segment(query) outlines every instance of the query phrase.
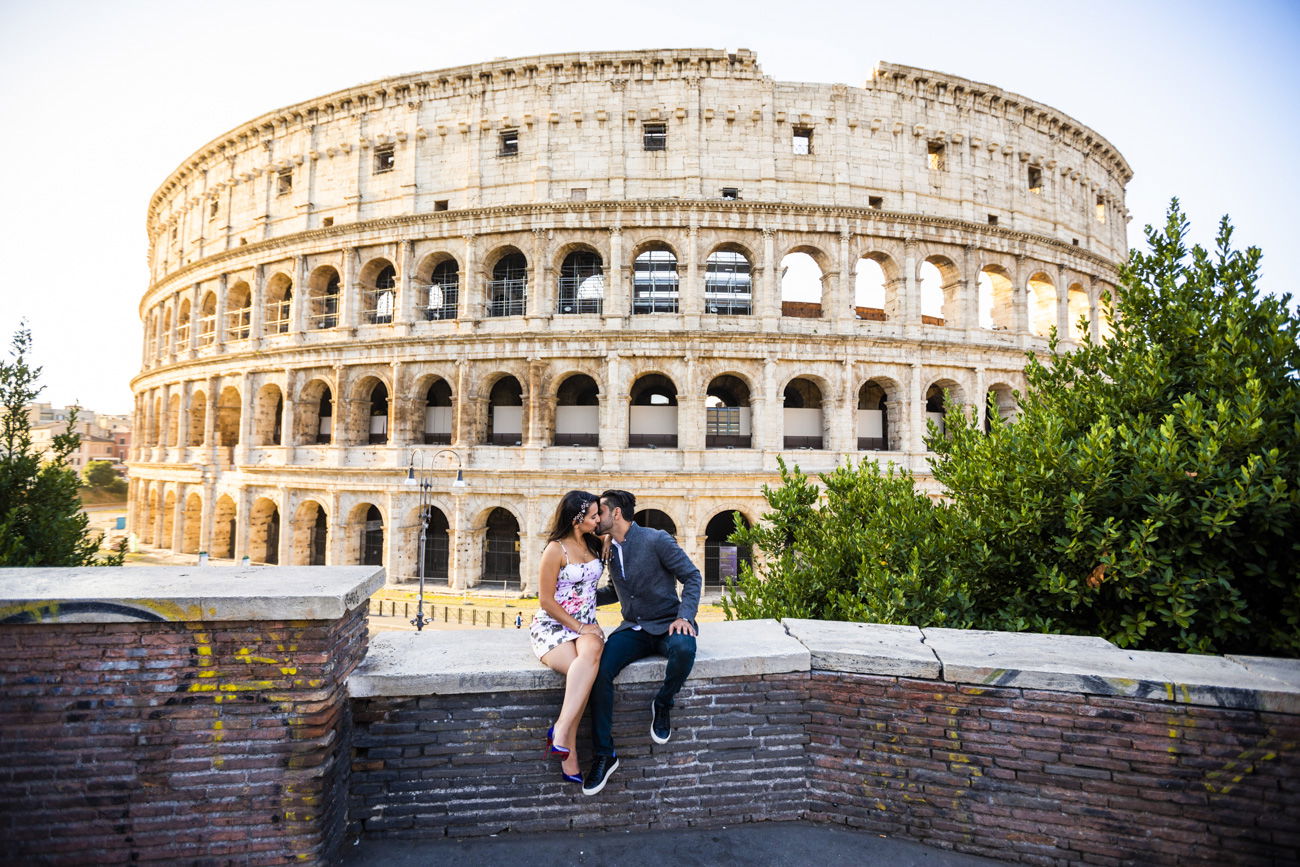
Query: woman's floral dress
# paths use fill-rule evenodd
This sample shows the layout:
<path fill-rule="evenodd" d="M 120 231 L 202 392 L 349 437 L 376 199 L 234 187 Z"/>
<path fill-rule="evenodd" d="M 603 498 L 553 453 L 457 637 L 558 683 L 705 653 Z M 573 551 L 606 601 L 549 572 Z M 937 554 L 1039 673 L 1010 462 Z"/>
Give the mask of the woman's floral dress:
<path fill-rule="evenodd" d="M 596 588 L 603 571 L 603 563 L 599 557 L 584 563 L 578 564 L 566 563 L 557 576 L 556 589 L 556 600 L 563 609 L 582 624 L 596 623 Z M 529 625 L 532 648 L 539 658 L 566 641 L 577 639 L 578 634 L 550 616 L 544 610 L 538 609 Z M 566 562 L 569 557 L 565 551 Z"/>

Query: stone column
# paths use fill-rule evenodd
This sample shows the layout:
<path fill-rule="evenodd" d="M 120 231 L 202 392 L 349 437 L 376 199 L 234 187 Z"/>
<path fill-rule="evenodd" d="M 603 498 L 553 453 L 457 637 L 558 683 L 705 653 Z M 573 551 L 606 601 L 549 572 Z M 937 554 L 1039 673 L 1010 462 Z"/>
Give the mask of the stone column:
<path fill-rule="evenodd" d="M 241 466 L 247 464 L 247 457 L 250 445 L 256 406 L 256 395 L 250 395 L 250 378 L 248 372 L 240 372 L 239 379 L 240 409 L 238 440 L 233 456 L 234 465 Z"/>
<path fill-rule="evenodd" d="M 853 370 L 852 361 L 846 358 L 842 362 L 840 381 L 837 388 L 838 393 L 831 398 L 831 416 L 827 425 L 829 438 L 827 448 L 833 452 L 843 453 L 856 451 L 856 394 L 853 389 Z"/>
<path fill-rule="evenodd" d="M 294 526 L 294 517 L 296 509 L 296 504 L 287 487 L 281 485 L 278 489 L 278 503 L 280 523 L 280 527 L 277 551 L 277 565 L 286 566 L 291 564 L 293 554 Z"/>
<path fill-rule="evenodd" d="M 754 448 L 766 452 L 779 452 L 782 446 L 781 429 L 783 425 L 782 412 L 783 408 L 781 399 L 777 392 L 777 372 L 775 359 L 769 357 L 763 360 L 763 373 L 761 385 L 761 394 L 751 397 L 751 403 L 758 402 L 751 418 L 752 444 Z"/>
<path fill-rule="evenodd" d="M 621 374 L 622 367 L 618 351 L 610 351 L 606 357 L 605 387 L 602 391 L 602 419 L 600 429 L 600 442 L 602 449 L 602 469 L 607 472 L 617 472 L 620 468 L 622 450 L 628 446 L 628 427 L 630 394 L 628 390 L 629 384 Z"/>
<path fill-rule="evenodd" d="M 236 498 L 236 529 L 234 542 L 234 559 L 237 564 L 249 553 L 248 546 L 251 518 L 250 514 L 252 499 L 251 493 L 247 487 L 241 487 Z"/>
<path fill-rule="evenodd" d="M 251 350 L 256 350 L 260 345 L 263 334 L 266 297 L 266 283 L 265 266 L 260 264 L 254 267 L 252 287 L 251 285 L 249 332 L 250 341 L 248 345 Z"/>
<path fill-rule="evenodd" d="M 685 279 L 679 283 L 679 311 L 687 317 L 686 328 L 690 330 L 699 327 L 698 317 L 704 311 L 704 281 L 702 275 L 705 271 L 700 261 L 698 225 L 692 222 L 687 231 L 685 245 L 681 252 L 685 259 Z"/>
<path fill-rule="evenodd" d="M 359 250 L 355 247 L 348 247 L 343 252 L 343 272 L 341 276 L 340 299 L 340 308 L 338 321 L 352 332 L 359 326 L 362 309 L 364 305 L 359 278 Z"/>
<path fill-rule="evenodd" d="M 606 285 L 603 309 L 606 316 L 617 317 L 625 317 L 629 314 L 630 288 L 623 262 L 623 239 L 622 228 L 617 226 L 609 228 L 610 244 L 610 258 L 606 274 Z M 618 327 L 619 322 L 613 322 L 612 327 Z"/>
<path fill-rule="evenodd" d="M 468 362 L 463 358 L 456 361 L 455 391 L 453 395 L 453 403 L 452 446 L 459 449 L 466 448 L 472 444 L 471 418 L 472 403 L 467 392 L 470 386 L 470 374 Z"/>
<path fill-rule="evenodd" d="M 395 321 L 400 327 L 403 334 L 409 333 L 411 327 L 415 320 L 416 312 L 414 274 L 415 268 L 413 242 L 408 239 L 399 243 L 400 279 L 397 309 L 395 313 Z M 407 162 L 414 163 L 414 147 L 405 149 L 408 158 Z"/>
<path fill-rule="evenodd" d="M 782 314 L 781 297 L 779 281 L 779 264 L 775 259 L 775 244 L 774 231 L 770 229 L 762 229 L 762 254 L 763 258 L 761 280 L 751 283 L 754 290 L 753 307 L 754 313 L 762 318 L 762 327 L 766 330 L 774 330 L 779 328 L 779 321 Z"/>
<path fill-rule="evenodd" d="M 926 385 L 921 362 L 912 362 L 911 367 L 908 413 L 910 428 L 907 439 L 907 451 L 918 454 L 925 452 L 924 436 L 927 430 L 925 412 L 925 393 Z"/>
<path fill-rule="evenodd" d="M 831 286 L 827 303 L 830 309 L 823 311 L 823 316 L 831 321 L 835 330 L 839 331 L 847 327 L 849 323 L 856 319 L 856 314 L 853 309 L 853 299 L 855 287 L 855 281 L 852 267 L 850 246 L 852 238 L 851 232 L 846 228 L 839 233 L 838 262 L 839 271 Z"/>
<path fill-rule="evenodd" d="M 404 581 L 415 574 L 413 569 L 414 559 L 406 555 L 407 546 L 404 542 L 411 528 L 405 524 L 398 506 L 403 498 L 395 496 L 391 489 L 383 493 L 383 509 L 386 519 L 384 538 L 383 564 L 386 570 L 386 584 L 391 585 Z"/>
<path fill-rule="evenodd" d="M 281 427 L 282 462 L 286 466 L 293 466 L 296 461 L 295 449 L 296 445 L 295 433 L 297 424 L 296 419 L 298 405 L 297 394 L 299 386 L 298 381 L 299 377 L 297 369 L 287 369 L 285 375 L 285 388 L 283 396 Z M 280 565 L 285 565 L 288 561 L 282 561 Z"/>
<path fill-rule="evenodd" d="M 183 544 L 185 504 L 188 495 L 187 486 L 177 485 L 176 498 L 173 508 L 172 521 L 172 531 L 171 538 L 167 541 L 170 548 L 174 553 L 181 553 Z"/>
<path fill-rule="evenodd" d="M 459 282 L 457 319 L 463 322 L 474 322 L 482 316 L 485 301 L 484 288 L 484 276 L 478 273 L 476 242 L 476 234 L 466 234 L 463 239 L 465 244 L 464 261 Z"/>
<path fill-rule="evenodd" d="M 228 277 L 223 272 L 218 279 L 216 294 L 214 325 L 214 345 L 218 351 L 222 351 L 225 343 L 226 303 L 227 299 Z"/>
<path fill-rule="evenodd" d="M 976 273 L 976 248 L 972 245 L 968 244 L 963 247 L 962 274 L 964 296 L 961 307 L 962 324 L 968 331 L 977 331 L 981 326 L 979 319 L 979 302 L 978 273 Z"/>
<path fill-rule="evenodd" d="M 300 333 L 306 330 L 306 322 L 310 305 L 309 293 L 306 284 L 306 257 L 299 255 L 294 257 L 292 269 L 292 278 L 289 329 L 291 333 Z"/>
<path fill-rule="evenodd" d="M 533 228 L 532 235 L 529 276 L 525 307 L 525 315 L 529 317 L 529 328 L 543 328 L 545 323 L 555 312 L 556 294 L 551 283 L 548 259 L 547 229 Z"/>
<path fill-rule="evenodd" d="M 698 469 L 699 459 L 698 452 L 705 447 L 705 435 L 706 421 L 704 388 L 698 383 L 697 365 L 694 355 L 687 355 L 685 359 L 686 363 L 686 373 L 681 390 L 678 395 L 678 436 L 679 448 L 686 452 L 685 461 L 687 469 Z"/>
<path fill-rule="evenodd" d="M 1017 255 L 1016 260 L 1015 281 L 1012 291 L 1013 315 L 1013 329 L 1016 334 L 1021 335 L 1027 334 L 1029 330 L 1028 289 L 1027 285 L 1028 277 L 1023 256 Z"/>
<path fill-rule="evenodd" d="M 217 377 L 209 377 L 207 381 L 207 390 L 206 394 L 207 406 L 204 417 L 204 432 L 203 443 L 208 453 L 208 463 L 214 463 L 217 445 L 216 436 L 216 420 L 218 404 Z"/>
<path fill-rule="evenodd" d="M 906 239 L 905 244 L 903 296 L 899 305 L 901 318 L 904 325 L 913 326 L 920 324 L 920 312 L 922 308 L 920 296 L 920 284 L 918 279 L 917 242 L 913 239 Z"/>
<path fill-rule="evenodd" d="M 975 392 L 973 401 L 976 412 L 976 424 L 979 430 L 983 430 L 986 423 L 988 400 L 986 377 L 986 369 L 982 366 L 973 367 L 974 387 Z"/>
<path fill-rule="evenodd" d="M 327 565 L 348 565 L 345 554 L 346 548 L 346 535 L 348 531 L 348 516 L 344 513 L 341 494 L 337 490 L 331 492 L 329 510 L 329 525 L 326 557 Z"/>
<path fill-rule="evenodd" d="M 543 419 L 543 402 L 550 398 L 543 394 L 542 381 L 545 364 L 535 356 L 529 356 L 528 361 L 526 382 L 525 386 L 522 441 L 525 448 L 534 450 L 546 447 L 548 440 Z"/>
<path fill-rule="evenodd" d="M 1070 340 L 1071 328 L 1070 317 L 1068 307 L 1068 296 L 1069 288 L 1065 270 L 1062 266 L 1057 265 L 1056 270 L 1055 288 L 1056 298 L 1056 321 L 1058 337 L 1063 340 Z"/>

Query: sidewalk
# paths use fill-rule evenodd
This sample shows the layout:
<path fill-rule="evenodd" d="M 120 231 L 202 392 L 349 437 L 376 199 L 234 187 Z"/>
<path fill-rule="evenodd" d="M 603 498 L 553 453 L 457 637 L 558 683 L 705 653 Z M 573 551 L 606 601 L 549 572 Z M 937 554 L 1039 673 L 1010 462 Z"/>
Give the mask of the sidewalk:
<path fill-rule="evenodd" d="M 341 863 L 346 867 L 395 867 L 444 863 L 566 867 L 573 865 L 618 865 L 622 867 L 653 867 L 697 865 L 752 865 L 756 867 L 792 867 L 814 863 L 819 867 L 983 867 L 1004 862 L 953 852 L 846 827 L 800 822 L 764 823 L 709 830 L 679 830 L 585 833 L 576 831 L 535 834 L 500 834 L 490 837 L 413 840 L 366 839 L 345 848 Z"/>

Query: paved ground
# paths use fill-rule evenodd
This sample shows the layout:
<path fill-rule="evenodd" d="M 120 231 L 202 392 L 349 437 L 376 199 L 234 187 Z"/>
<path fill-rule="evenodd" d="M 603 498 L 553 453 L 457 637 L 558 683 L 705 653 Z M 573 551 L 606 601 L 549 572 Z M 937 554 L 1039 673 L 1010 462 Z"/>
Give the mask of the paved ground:
<path fill-rule="evenodd" d="M 1004 863 L 985 858 L 955 853 L 865 831 L 801 822 L 754 824 L 720 829 L 628 832 L 513 834 L 474 838 L 439 838 L 421 841 L 365 840 L 343 852 L 343 867 L 380 867 L 450 863 L 473 865 L 518 865 L 522 867 L 571 867 L 575 865 L 617 865 L 621 867 L 700 867 L 716 865 L 752 865 L 756 867 L 790 867 L 812 864 L 822 867 L 969 867 Z"/>

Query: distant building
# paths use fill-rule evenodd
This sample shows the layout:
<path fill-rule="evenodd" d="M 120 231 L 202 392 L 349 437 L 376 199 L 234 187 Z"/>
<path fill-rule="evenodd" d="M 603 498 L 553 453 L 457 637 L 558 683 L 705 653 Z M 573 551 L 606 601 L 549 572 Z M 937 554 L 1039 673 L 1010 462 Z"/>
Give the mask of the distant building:
<path fill-rule="evenodd" d="M 33 445 L 37 451 L 47 455 L 52 453 L 55 437 L 65 432 L 71 412 L 76 409 L 77 419 L 74 429 L 81 437 L 81 447 L 69 456 L 69 464 L 79 472 L 92 460 L 106 460 L 118 465 L 119 470 L 124 470 L 131 445 L 131 424 L 129 415 L 100 413 L 77 406 L 57 407 L 49 403 L 33 403 L 28 406 L 28 419 L 31 426 Z"/>

